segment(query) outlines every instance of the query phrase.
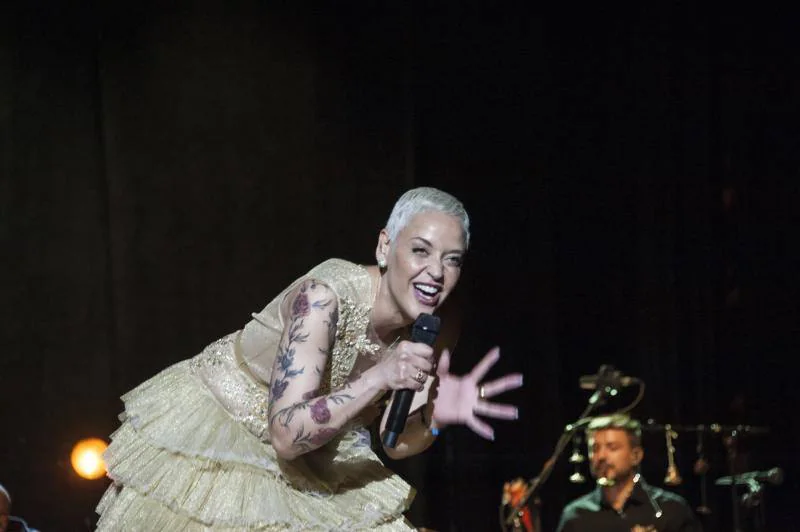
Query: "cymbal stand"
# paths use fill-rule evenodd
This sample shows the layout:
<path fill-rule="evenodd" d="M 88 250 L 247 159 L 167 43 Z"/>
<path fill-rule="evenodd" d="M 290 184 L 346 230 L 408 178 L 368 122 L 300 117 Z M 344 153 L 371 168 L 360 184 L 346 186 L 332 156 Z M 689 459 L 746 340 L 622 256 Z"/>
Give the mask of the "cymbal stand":
<path fill-rule="evenodd" d="M 737 488 L 737 469 L 736 465 L 738 436 L 738 432 L 734 428 L 728 435 L 723 438 L 723 444 L 726 446 L 729 471 L 731 478 L 731 498 L 733 521 L 732 523 L 734 532 L 742 532 L 739 509 L 739 500 Z"/>
<path fill-rule="evenodd" d="M 766 515 L 764 497 L 764 484 L 760 481 L 756 479 L 751 479 L 747 481 L 747 493 L 741 496 L 741 502 L 744 507 L 752 511 L 753 519 L 753 529 L 759 531 L 766 530 Z"/>
<path fill-rule="evenodd" d="M 709 463 L 705 457 L 704 442 L 704 437 L 703 430 L 697 430 L 697 443 L 696 447 L 697 459 L 694 465 L 694 473 L 700 476 L 700 489 L 701 503 L 696 510 L 699 515 L 710 515 L 712 512 L 707 502 L 707 473 L 709 469 Z"/>

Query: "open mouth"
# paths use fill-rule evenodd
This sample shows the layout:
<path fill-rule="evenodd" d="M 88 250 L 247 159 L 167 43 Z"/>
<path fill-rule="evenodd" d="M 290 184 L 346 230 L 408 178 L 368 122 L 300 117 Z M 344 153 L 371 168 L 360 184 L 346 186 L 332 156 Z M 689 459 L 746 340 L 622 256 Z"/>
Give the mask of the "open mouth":
<path fill-rule="evenodd" d="M 416 299 L 422 303 L 429 306 L 434 306 L 438 303 L 441 292 L 441 287 L 429 284 L 421 283 L 413 283 L 414 291 Z"/>

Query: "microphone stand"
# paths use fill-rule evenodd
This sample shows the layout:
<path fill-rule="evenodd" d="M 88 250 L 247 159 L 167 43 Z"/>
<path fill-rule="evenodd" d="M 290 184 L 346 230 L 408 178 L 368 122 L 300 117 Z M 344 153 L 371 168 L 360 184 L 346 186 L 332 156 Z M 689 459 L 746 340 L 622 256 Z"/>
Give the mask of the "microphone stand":
<path fill-rule="evenodd" d="M 587 406 L 576 422 L 566 425 L 565 429 L 556 444 L 554 451 L 551 456 L 545 463 L 539 474 L 530 481 L 530 485 L 517 504 L 512 507 L 511 511 L 501 524 L 503 530 L 507 530 L 509 526 L 512 526 L 515 518 L 528 501 L 542 487 L 549 477 L 558 459 L 571 440 L 574 433 L 579 429 L 589 424 L 593 418 L 588 416 L 592 411 L 605 403 L 606 398 L 617 394 L 617 389 L 612 381 L 600 378 L 597 383 L 596 391 L 590 398 Z M 604 373 L 601 368 L 601 375 Z"/>
<path fill-rule="evenodd" d="M 742 532 L 739 511 L 739 500 L 737 486 L 737 469 L 736 465 L 737 451 L 737 437 L 738 435 L 736 430 L 731 430 L 729 436 L 723 438 L 723 442 L 727 449 L 727 458 L 730 476 L 732 477 L 730 495 L 731 495 L 733 526 L 734 532 Z"/>

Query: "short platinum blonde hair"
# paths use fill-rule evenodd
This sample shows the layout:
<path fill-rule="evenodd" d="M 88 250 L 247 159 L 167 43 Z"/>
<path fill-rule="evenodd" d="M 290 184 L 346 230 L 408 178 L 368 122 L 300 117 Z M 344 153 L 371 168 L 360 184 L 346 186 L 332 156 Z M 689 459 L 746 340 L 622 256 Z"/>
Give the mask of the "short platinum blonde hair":
<path fill-rule="evenodd" d="M 386 227 L 390 240 L 395 240 L 400 231 L 407 226 L 414 216 L 421 213 L 433 211 L 451 215 L 459 220 L 462 230 L 465 249 L 469 247 L 470 240 L 469 217 L 462 203 L 456 198 L 447 192 L 431 187 L 418 187 L 407 191 L 396 202 L 387 221 Z"/>

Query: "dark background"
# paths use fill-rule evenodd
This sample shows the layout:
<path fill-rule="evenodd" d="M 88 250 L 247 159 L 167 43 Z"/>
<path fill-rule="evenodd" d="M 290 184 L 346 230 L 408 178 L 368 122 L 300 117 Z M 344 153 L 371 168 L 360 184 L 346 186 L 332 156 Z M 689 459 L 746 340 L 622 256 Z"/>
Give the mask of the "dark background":
<path fill-rule="evenodd" d="M 0 480 L 14 495 L 14 512 L 44 531 L 86 530 L 107 480 L 81 481 L 68 466 L 70 447 L 83 436 L 107 437 L 117 426 L 120 395 L 167 365 L 195 354 L 207 343 L 241 326 L 289 281 L 329 255 L 372 262 L 375 239 L 397 195 L 412 185 L 438 185 L 463 199 L 473 219 L 473 244 L 459 291 L 468 304 L 454 370 L 465 372 L 495 343 L 505 356 L 491 374 L 521 370 L 527 386 L 506 396 L 521 407 L 518 423 L 497 422 L 497 442 L 487 443 L 459 428 L 450 428 L 425 456 L 390 464 L 421 489 L 410 515 L 415 524 L 441 530 L 496 530 L 503 482 L 537 474 L 565 425 L 582 411 L 590 393 L 578 388 L 578 378 L 610 363 L 648 384 L 635 416 L 669 424 L 750 424 L 771 428 L 768 435 L 741 438 L 742 470 L 783 466 L 788 477 L 782 486 L 767 488 L 767 523 L 770 530 L 797 530 L 800 423 L 797 418 L 798 286 L 798 109 L 800 70 L 794 11 L 753 5 L 722 9 L 686 2 L 664 2 L 628 8 L 561 3 L 557 7 L 507 3 L 281 3 L 248 1 L 52 2 L 19 0 L 0 7 L 0 282 L 2 303 L 0 373 Z M 710 461 L 708 530 L 731 530 L 731 498 L 712 481 L 727 472 L 721 434 L 709 434 L 706 443 Z M 562 457 L 541 493 L 544 528 L 551 531 L 565 502 L 590 488 L 567 482 L 573 467 Z M 676 440 L 678 465 L 685 482 L 675 490 L 699 505 L 699 481 L 692 473 L 697 435 L 685 431 Z M 666 469 L 664 433 L 646 433 L 645 475 L 660 486 Z M 609 408 L 622 406 L 634 393 L 625 389 Z"/>

